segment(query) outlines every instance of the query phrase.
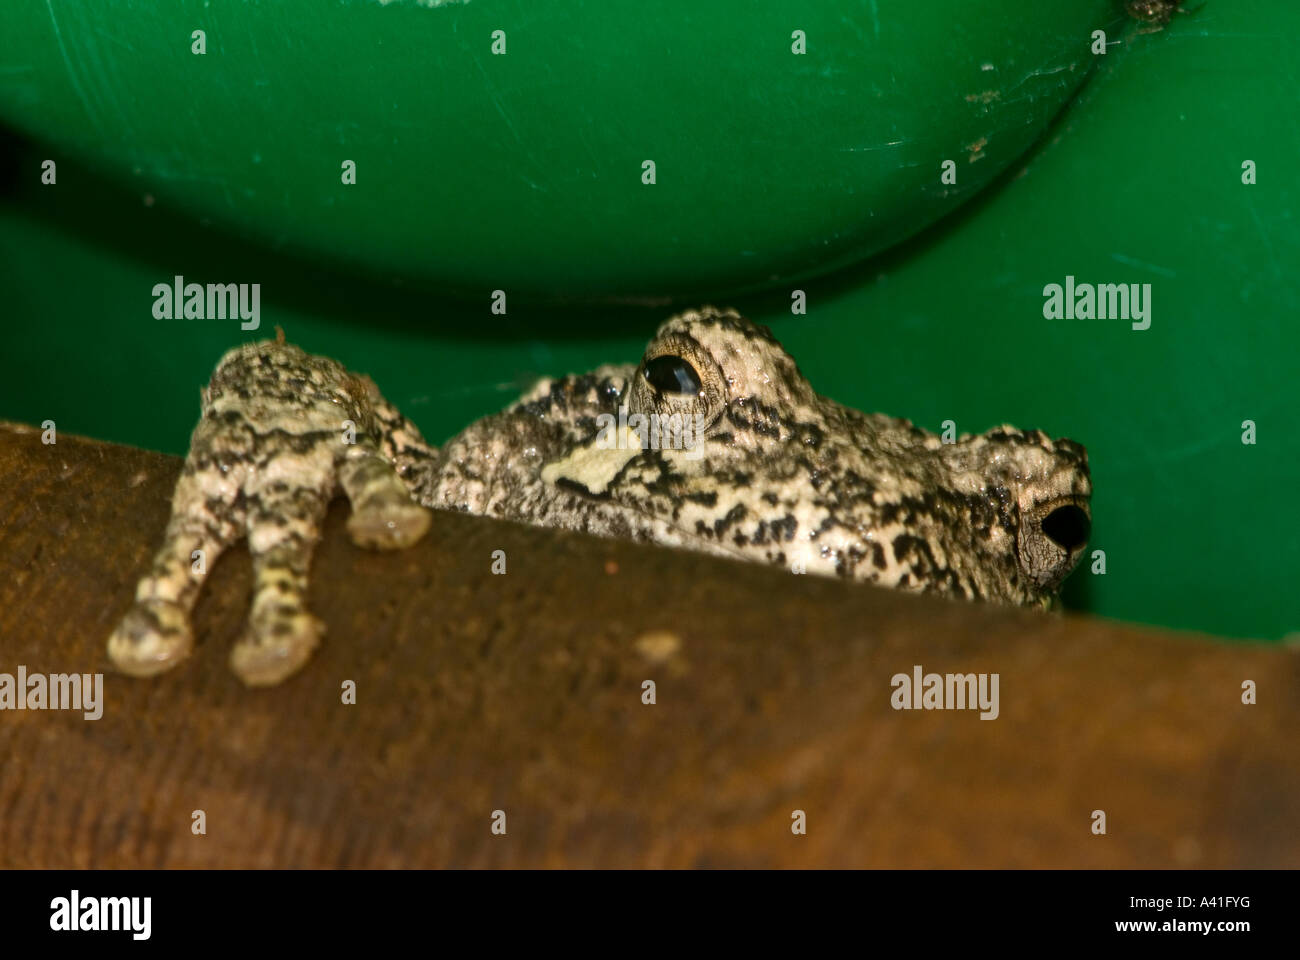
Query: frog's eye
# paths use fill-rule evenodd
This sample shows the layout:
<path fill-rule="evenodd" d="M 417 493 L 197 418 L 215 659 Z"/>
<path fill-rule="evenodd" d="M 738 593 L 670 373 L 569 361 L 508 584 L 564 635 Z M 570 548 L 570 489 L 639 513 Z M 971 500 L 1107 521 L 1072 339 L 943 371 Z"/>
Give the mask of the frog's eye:
<path fill-rule="evenodd" d="M 676 394 L 698 395 L 702 389 L 702 381 L 695 368 L 682 357 L 671 355 L 661 355 L 646 363 L 644 369 L 644 377 L 649 384 L 661 393 Z"/>
<path fill-rule="evenodd" d="M 689 336 L 669 334 L 651 343 L 632 381 L 628 401 L 629 413 L 665 418 L 682 417 L 689 418 L 695 429 L 702 434 L 710 428 L 726 408 L 726 380 L 712 355 Z"/>

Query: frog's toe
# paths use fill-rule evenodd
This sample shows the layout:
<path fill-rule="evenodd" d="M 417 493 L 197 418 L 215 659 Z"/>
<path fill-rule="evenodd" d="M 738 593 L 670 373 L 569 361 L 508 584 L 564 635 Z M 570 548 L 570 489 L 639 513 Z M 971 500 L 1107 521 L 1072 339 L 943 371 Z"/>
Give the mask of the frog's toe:
<path fill-rule="evenodd" d="M 348 463 L 341 471 L 340 478 L 352 504 L 352 512 L 347 525 L 350 536 L 356 545 L 378 549 L 400 549 L 414 544 L 428 531 L 431 521 L 431 511 L 412 500 L 410 492 L 387 461 L 376 455 L 358 459 Z"/>
<path fill-rule="evenodd" d="M 377 504 L 362 510 L 355 510 L 350 517 L 347 526 L 351 538 L 357 545 L 377 549 L 398 549 L 407 547 L 420 540 L 430 527 L 431 517 L 428 510 L 410 501 L 408 497 L 405 503 Z"/>
<path fill-rule="evenodd" d="M 250 686 L 269 686 L 278 684 L 303 667 L 319 645 L 325 628 L 322 622 L 299 605 L 287 604 L 269 606 L 260 610 L 255 609 L 244 634 L 231 651 L 230 667 L 244 683 Z"/>
<path fill-rule="evenodd" d="M 168 670 L 190 655 L 193 649 L 193 637 L 187 614 L 182 606 L 175 602 L 159 599 L 136 601 L 107 641 L 107 651 L 110 659 L 117 669 L 128 675 L 142 677 L 152 676 Z"/>

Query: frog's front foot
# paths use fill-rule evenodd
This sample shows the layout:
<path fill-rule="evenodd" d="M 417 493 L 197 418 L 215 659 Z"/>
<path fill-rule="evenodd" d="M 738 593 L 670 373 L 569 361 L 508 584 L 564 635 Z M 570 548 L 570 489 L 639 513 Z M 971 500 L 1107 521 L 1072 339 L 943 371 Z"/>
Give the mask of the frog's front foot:
<path fill-rule="evenodd" d="M 308 662 L 324 635 L 324 624 L 309 611 L 306 598 L 311 558 L 321 535 L 321 525 L 337 479 L 354 505 L 348 528 L 354 543 L 369 548 L 402 548 L 417 542 L 430 526 L 430 512 L 416 503 L 388 463 L 376 454 L 359 451 L 336 466 L 331 449 L 322 445 L 313 457 L 296 454 L 274 457 L 257 469 L 206 474 L 202 469 L 186 473 L 178 483 L 171 523 L 149 573 L 141 580 L 134 603 L 108 641 L 108 655 L 117 668 L 128 675 L 147 677 L 169 670 L 191 654 L 194 644 L 189 615 L 208 569 L 226 547 L 246 534 L 254 570 L 253 600 L 245 630 L 230 654 L 230 667 L 249 686 L 277 685 Z M 238 483 L 226 483 L 235 474 Z"/>
<path fill-rule="evenodd" d="M 309 568 L 329 502 L 341 485 L 354 509 L 347 528 L 356 544 L 372 548 L 402 548 L 417 542 L 429 528 L 430 512 L 415 502 L 390 461 L 380 452 L 380 438 L 352 392 L 353 381 L 340 366 L 281 343 L 262 343 L 232 351 L 219 365 L 174 496 L 168 530 L 148 572 L 139 582 L 135 602 L 107 642 L 109 658 L 124 674 L 155 676 L 187 658 L 194 645 L 189 616 L 207 572 L 227 547 L 246 536 L 254 570 L 253 599 L 245 630 L 230 654 L 230 667 L 249 686 L 275 685 L 303 667 L 320 643 L 325 627 L 307 608 Z"/>

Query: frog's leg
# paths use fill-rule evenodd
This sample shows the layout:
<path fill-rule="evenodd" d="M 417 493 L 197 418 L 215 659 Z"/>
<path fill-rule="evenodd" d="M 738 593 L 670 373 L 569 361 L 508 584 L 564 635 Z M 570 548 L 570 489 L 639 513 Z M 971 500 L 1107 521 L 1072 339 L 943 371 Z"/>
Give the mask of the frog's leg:
<path fill-rule="evenodd" d="M 254 568 L 254 591 L 247 627 L 229 656 L 231 668 L 249 685 L 277 684 L 305 664 L 318 645 L 325 626 L 308 611 L 305 595 L 311 556 L 320 539 L 322 522 L 333 490 L 332 463 L 327 456 L 312 469 L 296 474 L 292 482 L 266 475 L 259 476 L 245 489 L 248 500 L 248 544 Z"/>
<path fill-rule="evenodd" d="M 168 669 L 189 655 L 194 645 L 189 616 L 207 572 L 222 552 L 242 535 L 245 522 L 242 502 L 238 495 L 240 478 L 214 464 L 200 464 L 192 454 L 174 488 L 171 516 L 162 543 L 154 557 L 149 572 L 139 580 L 135 602 L 108 641 L 109 656 L 120 669 L 135 676 L 149 676 Z M 202 420 L 192 439 L 192 449 L 201 450 L 210 446 L 214 423 Z"/>
<path fill-rule="evenodd" d="M 408 421 L 387 404 L 368 380 L 352 375 L 334 361 L 309 355 L 283 342 L 268 341 L 239 348 L 223 357 L 204 396 L 203 413 L 174 496 L 166 538 L 137 591 L 136 602 L 107 643 L 110 657 L 125 673 L 146 676 L 164 671 L 188 655 L 194 645 L 188 618 L 207 570 L 224 548 L 246 534 L 254 564 L 255 586 L 248 627 L 231 654 L 231 666 L 247 684 L 277 684 L 304 664 L 319 642 L 324 626 L 308 611 L 305 598 L 310 563 L 328 503 L 341 485 L 354 507 L 348 526 L 353 541 L 367 547 L 400 548 L 416 542 L 429 527 L 429 512 L 412 500 L 430 481 L 437 456 Z M 194 550 L 204 551 L 204 563 L 191 563 Z"/>

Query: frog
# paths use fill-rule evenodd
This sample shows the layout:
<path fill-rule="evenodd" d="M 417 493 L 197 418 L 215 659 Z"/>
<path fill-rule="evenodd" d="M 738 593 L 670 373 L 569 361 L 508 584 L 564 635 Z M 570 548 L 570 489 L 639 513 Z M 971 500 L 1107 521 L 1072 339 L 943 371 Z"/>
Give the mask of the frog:
<path fill-rule="evenodd" d="M 284 336 L 239 345 L 222 356 L 201 396 L 201 414 L 175 487 L 165 533 L 130 607 L 107 640 L 108 658 L 125 675 L 153 677 L 185 660 L 195 648 L 190 616 L 205 577 L 221 552 L 244 537 L 252 559 L 254 587 L 247 621 L 229 656 L 229 666 L 247 686 L 273 686 L 302 669 L 321 642 L 326 627 L 306 604 L 310 564 L 328 506 L 340 490 L 350 503 L 346 532 L 360 548 L 406 549 L 423 537 L 440 511 L 453 511 L 782 567 L 789 571 L 970 601 L 1051 608 L 1090 537 L 1091 481 L 1086 450 L 1080 443 L 1002 424 L 981 434 L 938 435 L 901 418 L 861 412 L 819 395 L 771 331 L 729 308 L 706 306 L 677 313 L 661 324 L 638 363 L 606 364 L 582 374 L 543 379 L 510 406 L 471 424 L 439 448 L 430 444 L 369 378 L 287 342 Z M 645 422 L 686 425 L 677 431 L 646 429 Z"/>

